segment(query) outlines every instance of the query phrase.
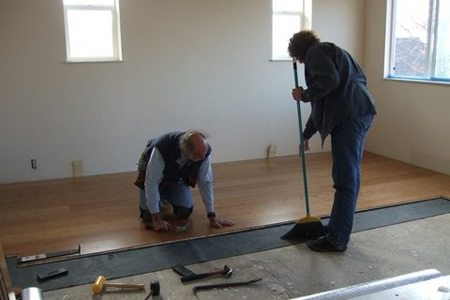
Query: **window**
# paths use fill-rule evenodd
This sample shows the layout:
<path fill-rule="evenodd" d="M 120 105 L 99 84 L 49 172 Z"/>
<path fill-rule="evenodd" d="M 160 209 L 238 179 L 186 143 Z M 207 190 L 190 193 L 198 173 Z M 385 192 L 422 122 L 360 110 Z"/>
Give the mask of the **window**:
<path fill-rule="evenodd" d="M 392 8 L 391 24 L 390 49 L 387 77 L 392 78 L 402 78 L 416 80 L 441 81 L 450 81 L 450 0 L 391 0 Z"/>
<path fill-rule="evenodd" d="M 287 49 L 289 41 L 293 34 L 303 29 L 311 28 L 312 0 L 272 0 L 272 8 L 273 12 L 272 17 L 272 60 L 291 60 L 288 53 Z"/>
<path fill-rule="evenodd" d="M 64 8 L 66 39 L 66 43 L 67 61 L 72 62 L 107 61 L 121 61 L 120 22 L 118 0 L 63 0 Z"/>

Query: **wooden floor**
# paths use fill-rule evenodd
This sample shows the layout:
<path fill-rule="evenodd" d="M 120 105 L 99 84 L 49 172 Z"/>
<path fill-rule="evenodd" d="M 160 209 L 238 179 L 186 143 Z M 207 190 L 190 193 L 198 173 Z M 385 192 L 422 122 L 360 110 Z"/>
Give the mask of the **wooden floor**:
<path fill-rule="evenodd" d="M 265 160 L 257 160 L 217 164 L 213 166 L 216 196 L 216 212 L 218 216 L 234 221 L 237 225 L 224 229 L 209 229 L 202 203 L 197 190 L 194 190 L 195 206 L 190 228 L 185 232 L 156 233 L 146 230 L 138 218 L 138 190 L 132 183 L 136 176 L 135 172 L 68 179 L 0 185 L 0 238 L 5 254 L 28 255 L 75 248 L 81 244 L 83 254 L 158 243 L 238 230 L 294 220 L 304 215 L 303 191 L 299 156 L 292 156 Z M 450 176 L 445 175 L 366 152 L 363 164 L 363 176 L 358 209 L 363 209 L 441 196 L 450 197 Z M 331 178 L 331 157 L 329 153 L 308 154 L 308 175 L 313 215 L 328 215 L 331 208 L 333 193 Z"/>

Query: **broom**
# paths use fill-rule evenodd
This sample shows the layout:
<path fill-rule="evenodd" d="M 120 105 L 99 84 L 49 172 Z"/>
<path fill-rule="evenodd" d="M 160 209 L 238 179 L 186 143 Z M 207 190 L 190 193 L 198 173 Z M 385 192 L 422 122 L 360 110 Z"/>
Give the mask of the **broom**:
<path fill-rule="evenodd" d="M 307 178 L 306 163 L 304 145 L 303 131 L 301 113 L 300 101 L 297 101 L 297 111 L 299 128 L 300 142 L 299 146 L 301 155 L 303 176 L 304 190 L 306 209 L 306 217 L 300 218 L 292 229 L 282 236 L 281 235 L 281 239 L 288 240 L 303 240 L 314 239 L 319 237 L 325 235 L 326 231 L 319 218 L 315 216 L 311 216 L 310 211 Z M 297 70 L 297 65 L 295 59 L 293 61 L 293 69 L 294 73 L 295 87 L 299 88 Z"/>

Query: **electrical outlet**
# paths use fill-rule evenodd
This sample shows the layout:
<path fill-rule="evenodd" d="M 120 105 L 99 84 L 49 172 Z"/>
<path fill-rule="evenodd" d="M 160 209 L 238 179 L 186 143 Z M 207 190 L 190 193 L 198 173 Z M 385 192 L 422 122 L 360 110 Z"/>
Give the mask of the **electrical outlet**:
<path fill-rule="evenodd" d="M 37 159 L 33 158 L 35 159 L 31 159 L 31 165 L 32 169 L 37 169 Z"/>

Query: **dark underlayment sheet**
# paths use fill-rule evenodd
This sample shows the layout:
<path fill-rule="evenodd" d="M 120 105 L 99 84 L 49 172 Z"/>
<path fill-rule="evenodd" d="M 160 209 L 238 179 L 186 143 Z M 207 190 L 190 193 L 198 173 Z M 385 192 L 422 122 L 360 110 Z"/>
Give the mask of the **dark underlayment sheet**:
<path fill-rule="evenodd" d="M 231 233 L 168 243 L 127 250 L 118 250 L 114 252 L 102 253 L 46 263 L 27 266 L 17 266 L 18 257 L 12 256 L 7 258 L 8 267 L 14 286 L 23 287 L 38 287 L 46 291 L 84 284 L 93 283 L 98 275 L 102 275 L 109 279 L 124 277 L 167 269 L 179 264 L 186 265 L 277 248 L 295 244 L 288 241 L 281 240 L 279 237 L 294 227 L 294 223 L 270 225 L 263 228 L 252 229 Z M 450 213 L 450 200 L 443 197 L 415 202 L 371 209 L 357 212 L 355 218 L 353 232 L 357 232 Z M 68 270 L 68 274 L 41 282 L 37 280 L 37 275 L 54 271 L 63 267 Z M 328 217 L 321 218 L 325 226 L 328 222 Z"/>

